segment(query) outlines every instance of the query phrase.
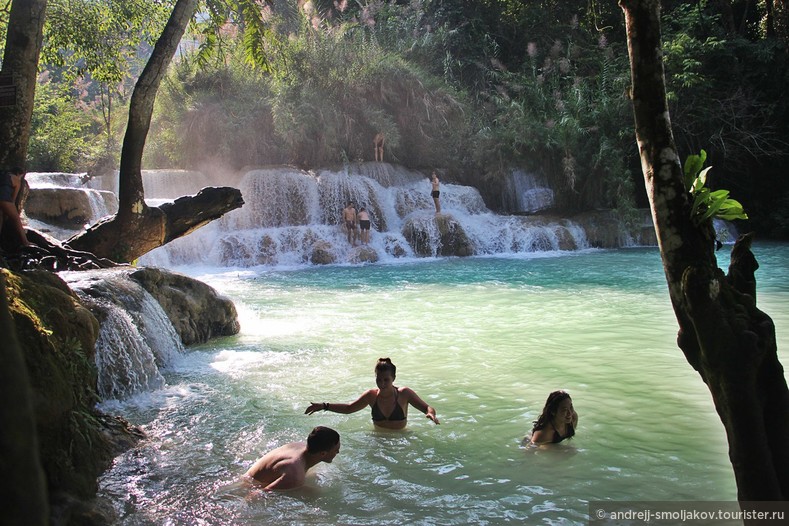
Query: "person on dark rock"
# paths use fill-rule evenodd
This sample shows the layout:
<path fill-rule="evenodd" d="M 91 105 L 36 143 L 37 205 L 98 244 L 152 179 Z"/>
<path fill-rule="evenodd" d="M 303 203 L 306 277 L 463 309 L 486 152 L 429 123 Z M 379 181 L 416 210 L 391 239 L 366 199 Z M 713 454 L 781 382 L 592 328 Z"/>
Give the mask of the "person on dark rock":
<path fill-rule="evenodd" d="M 8 220 L 13 228 L 16 232 L 19 238 L 21 246 L 30 246 L 19 212 L 16 207 L 16 199 L 20 190 L 25 175 L 25 171 L 19 167 L 15 167 L 10 170 L 0 172 L 0 211 L 2 218 L 1 224 Z"/>

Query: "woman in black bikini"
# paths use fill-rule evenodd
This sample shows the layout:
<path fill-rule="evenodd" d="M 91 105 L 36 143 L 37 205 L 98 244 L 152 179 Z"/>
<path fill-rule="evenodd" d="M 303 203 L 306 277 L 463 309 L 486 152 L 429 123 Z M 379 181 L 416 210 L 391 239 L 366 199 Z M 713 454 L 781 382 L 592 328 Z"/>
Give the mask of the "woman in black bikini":
<path fill-rule="evenodd" d="M 542 413 L 534 423 L 530 440 L 532 444 L 558 443 L 573 436 L 578 422 L 578 416 L 573 407 L 571 397 L 567 392 L 561 390 L 550 393 L 543 409 Z"/>
<path fill-rule="evenodd" d="M 333 403 L 313 403 L 306 409 L 305 414 L 310 414 L 321 410 L 344 414 L 350 414 L 361 410 L 368 406 L 371 408 L 373 422 L 376 426 L 388 429 L 402 429 L 406 427 L 408 407 L 410 405 L 422 412 L 436 424 L 440 423 L 433 408 L 426 403 L 411 389 L 407 387 L 397 387 L 393 385 L 396 375 L 396 368 L 389 358 L 380 358 L 377 363 L 375 369 L 377 389 L 370 389 L 365 392 L 355 401 L 349 404 Z"/>

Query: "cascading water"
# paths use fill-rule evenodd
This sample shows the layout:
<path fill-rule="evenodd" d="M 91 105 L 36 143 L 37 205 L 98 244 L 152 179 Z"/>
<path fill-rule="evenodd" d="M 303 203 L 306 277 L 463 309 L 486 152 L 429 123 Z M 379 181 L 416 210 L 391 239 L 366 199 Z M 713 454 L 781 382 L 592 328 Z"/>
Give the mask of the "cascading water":
<path fill-rule="evenodd" d="M 96 363 L 98 371 L 98 392 L 103 399 L 124 399 L 136 393 L 159 388 L 164 385 L 164 379 L 160 371 L 171 364 L 175 356 L 183 352 L 183 346 L 174 328 L 159 304 L 145 289 L 129 277 L 127 270 L 68 272 L 60 274 L 100 321 L 100 330 L 96 345 Z"/>
<path fill-rule="evenodd" d="M 84 174 L 50 173 L 31 172 L 26 177 L 31 190 L 25 208 L 30 226 L 58 238 L 64 239 L 106 216 L 113 214 L 117 211 L 117 199 L 114 193 L 102 189 L 99 181 Z"/>
<path fill-rule="evenodd" d="M 143 172 L 146 200 L 152 206 L 183 195 L 192 194 L 211 184 L 238 186 L 244 195 L 245 206 L 183 238 L 178 239 L 140 258 L 142 264 L 166 267 L 199 264 L 219 267 L 298 266 L 313 263 L 351 263 L 394 260 L 398 258 L 505 254 L 586 249 L 591 246 L 607 248 L 656 244 L 648 211 L 643 214 L 643 224 L 627 226 L 605 212 L 588 212 L 569 219 L 545 215 L 500 215 L 489 211 L 476 188 L 444 182 L 441 186 L 442 215 L 435 216 L 427 175 L 388 163 L 354 163 L 339 169 L 307 172 L 290 167 L 274 167 L 246 172 L 239 182 L 237 175 L 211 174 L 181 170 L 152 170 Z M 117 188 L 117 176 L 89 178 L 83 174 L 29 174 L 33 188 L 76 188 L 89 194 L 89 224 L 117 209 L 117 199 L 108 204 L 106 188 Z M 532 214 L 553 207 L 553 192 L 538 177 L 516 169 L 510 177 L 506 205 L 510 210 Z M 341 226 L 340 213 L 349 200 L 369 212 L 373 229 L 368 247 L 351 247 Z M 31 213 L 30 225 L 63 240 L 76 232 L 72 226 L 54 226 L 44 217 Z M 715 221 L 719 240 L 730 243 L 738 236 L 730 222 Z M 99 200 L 96 188 L 104 189 Z"/>
<path fill-rule="evenodd" d="M 515 170 L 512 174 L 510 188 L 511 196 L 514 202 L 515 212 L 536 213 L 551 208 L 554 203 L 554 193 L 552 189 L 535 175 L 521 170 Z"/>
<path fill-rule="evenodd" d="M 367 163 L 348 167 L 339 171 L 323 170 L 315 174 L 287 167 L 271 168 L 247 172 L 239 184 L 246 205 L 185 238 L 177 240 L 141 258 L 141 263 L 165 266 L 201 263 L 214 266 L 301 265 L 315 261 L 315 252 L 319 249 L 328 254 L 328 262 L 344 263 L 362 260 L 361 249 L 350 246 L 340 224 L 340 213 L 348 201 L 368 210 L 373 228 L 368 250 L 374 253 L 374 260 L 390 260 L 402 257 L 509 253 L 582 249 L 589 247 L 583 229 L 569 220 L 494 215 L 486 206 L 478 191 L 471 187 L 453 184 L 441 184 L 442 215 L 437 218 L 430 194 L 431 188 L 427 177 L 421 173 L 381 163 Z M 447 244 L 460 243 L 462 249 Z"/>
<path fill-rule="evenodd" d="M 205 187 L 215 185 L 205 173 L 197 171 L 179 170 L 142 170 L 143 184 L 147 197 L 159 199 L 175 199 L 182 196 L 195 194 Z"/>

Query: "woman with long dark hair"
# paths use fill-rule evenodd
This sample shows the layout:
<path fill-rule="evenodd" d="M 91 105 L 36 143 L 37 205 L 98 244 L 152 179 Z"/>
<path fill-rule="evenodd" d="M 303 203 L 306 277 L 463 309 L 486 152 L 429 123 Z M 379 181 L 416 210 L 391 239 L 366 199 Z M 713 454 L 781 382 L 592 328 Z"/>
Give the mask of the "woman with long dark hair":
<path fill-rule="evenodd" d="M 376 382 L 377 388 L 367 390 L 355 401 L 349 404 L 343 403 L 311 403 L 305 411 L 305 415 L 320 411 L 327 411 L 344 414 L 356 413 L 369 405 L 372 413 L 372 419 L 375 426 L 390 429 L 402 429 L 406 427 L 408 407 L 410 405 L 422 412 L 436 424 L 440 423 L 433 408 L 426 403 L 411 389 L 407 387 L 397 387 L 393 385 L 396 375 L 396 367 L 389 358 L 380 358 L 375 367 Z"/>
<path fill-rule="evenodd" d="M 562 390 L 550 393 L 541 414 L 534 423 L 530 440 L 532 444 L 558 443 L 573 436 L 578 423 L 578 416 L 573 407 L 572 400 L 569 394 Z"/>

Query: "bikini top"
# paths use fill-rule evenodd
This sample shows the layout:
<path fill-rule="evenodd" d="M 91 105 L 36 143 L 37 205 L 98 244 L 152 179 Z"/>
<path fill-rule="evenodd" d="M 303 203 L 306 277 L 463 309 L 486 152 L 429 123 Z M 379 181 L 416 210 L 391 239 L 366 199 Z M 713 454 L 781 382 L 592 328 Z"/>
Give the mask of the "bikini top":
<path fill-rule="evenodd" d="M 388 417 L 384 415 L 378 406 L 378 402 L 377 398 L 371 410 L 372 414 L 372 419 L 374 422 L 381 421 L 402 421 L 407 420 L 403 410 L 398 403 L 398 391 L 395 387 L 395 406 L 391 413 Z"/>
<path fill-rule="evenodd" d="M 568 435 L 562 436 L 553 424 L 552 422 L 551 424 L 554 430 L 554 436 L 551 442 L 554 443 L 559 443 L 565 439 L 570 438 L 575 434 L 573 425 L 568 423 L 566 431 Z"/>

